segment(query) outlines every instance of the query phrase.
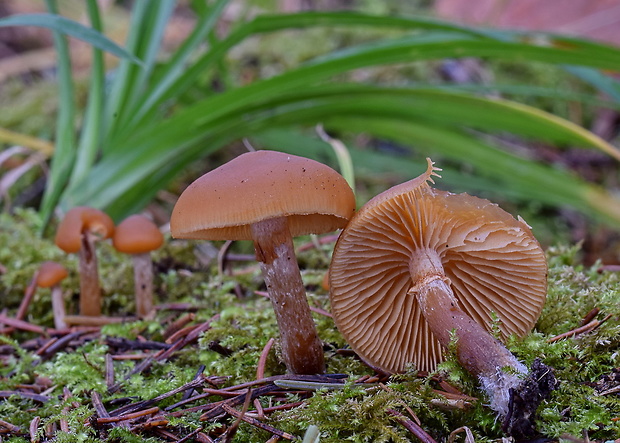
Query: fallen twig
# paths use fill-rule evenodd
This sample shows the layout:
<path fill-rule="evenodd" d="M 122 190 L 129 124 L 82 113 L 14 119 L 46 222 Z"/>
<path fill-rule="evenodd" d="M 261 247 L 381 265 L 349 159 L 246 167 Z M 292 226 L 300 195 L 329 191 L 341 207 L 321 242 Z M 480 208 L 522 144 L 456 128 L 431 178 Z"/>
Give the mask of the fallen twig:
<path fill-rule="evenodd" d="M 387 411 L 389 415 L 393 416 L 395 420 L 408 430 L 423 443 L 438 443 L 433 438 L 416 423 L 411 420 L 407 419 L 404 415 L 397 411 L 392 409 L 388 409 Z"/>
<path fill-rule="evenodd" d="M 243 413 L 236 410 L 228 405 L 224 404 L 222 407 L 227 413 L 251 425 L 266 431 L 281 438 L 289 440 L 294 440 L 298 437 L 280 430 L 274 427 L 264 423 Z"/>
<path fill-rule="evenodd" d="M 259 358 L 257 366 L 256 379 L 260 379 L 264 378 L 265 367 L 268 355 L 274 343 L 274 338 L 270 338 L 265 345 L 263 349 Z"/>
<path fill-rule="evenodd" d="M 552 343 L 563 339 L 573 337 L 580 334 L 591 332 L 599 327 L 613 315 L 609 314 L 601 320 L 593 320 L 588 323 L 584 325 L 551 338 L 547 339 L 547 343 Z"/>

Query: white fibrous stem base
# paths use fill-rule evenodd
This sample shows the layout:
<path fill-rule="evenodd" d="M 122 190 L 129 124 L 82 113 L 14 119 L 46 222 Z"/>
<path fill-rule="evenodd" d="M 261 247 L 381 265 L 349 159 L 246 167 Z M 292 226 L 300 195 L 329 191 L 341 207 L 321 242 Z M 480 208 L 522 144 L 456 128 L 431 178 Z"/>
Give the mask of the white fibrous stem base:
<path fill-rule="evenodd" d="M 524 377 L 528 372 L 527 367 L 518 361 L 514 355 L 498 340 L 491 335 L 487 330 L 462 311 L 445 275 L 439 256 L 434 250 L 427 249 L 420 252 L 412 259 L 410 269 L 414 284 L 410 291 L 417 299 L 423 314 L 433 334 L 444 348 L 448 348 L 452 339 L 456 337 L 456 351 L 457 357 L 462 366 L 479 379 L 482 387 L 489 396 L 491 403 L 491 408 L 504 417 L 509 410 L 510 390 L 520 385 Z"/>
<path fill-rule="evenodd" d="M 280 333 L 282 352 L 285 363 L 289 372 L 296 374 L 313 374 L 324 373 L 325 368 L 323 351 L 307 301 L 286 217 L 270 219 L 256 223 L 251 226 L 257 258 L 260 262 L 263 276 L 275 313 Z"/>
<path fill-rule="evenodd" d="M 150 253 L 144 253 L 142 254 L 133 254 L 132 258 L 134 269 L 135 297 L 136 309 L 138 317 L 149 319 L 154 317 L 153 294 L 153 265 L 151 259 Z"/>
<path fill-rule="evenodd" d="M 88 233 L 82 233 L 82 243 L 81 248 L 78 253 L 79 257 L 80 299 L 79 297 L 80 314 L 86 316 L 101 316 L 101 293 L 98 272 L 98 264 L 95 249 L 95 243 L 96 237 Z"/>

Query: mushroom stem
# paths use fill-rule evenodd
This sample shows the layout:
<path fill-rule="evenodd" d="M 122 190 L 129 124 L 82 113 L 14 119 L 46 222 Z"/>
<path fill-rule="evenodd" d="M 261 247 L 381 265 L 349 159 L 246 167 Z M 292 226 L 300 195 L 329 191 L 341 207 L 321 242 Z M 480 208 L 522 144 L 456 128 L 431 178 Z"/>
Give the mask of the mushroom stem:
<path fill-rule="evenodd" d="M 55 328 L 60 330 L 67 328 L 67 323 L 66 325 L 65 318 L 66 314 L 64 300 L 62 290 L 59 285 L 54 285 L 51 289 L 51 294 L 52 308 L 54 320 Z"/>
<path fill-rule="evenodd" d="M 137 315 L 141 318 L 152 318 L 154 313 L 153 300 L 153 268 L 150 253 L 143 253 L 141 254 L 132 254 L 132 258 L 134 270 L 135 296 L 136 307 Z"/>
<path fill-rule="evenodd" d="M 452 339 L 456 336 L 456 354 L 459 361 L 467 371 L 478 378 L 491 400 L 491 408 L 504 416 L 508 414 L 511 391 L 520 385 L 528 371 L 504 345 L 470 317 L 462 311 L 445 275 L 438 254 L 432 250 L 425 250 L 416 255 L 409 266 L 415 283 L 409 292 L 417 298 L 423 315 L 433 334 L 444 348 L 448 348 Z"/>
<path fill-rule="evenodd" d="M 323 351 L 307 301 L 305 292 L 294 250 L 293 244 L 286 217 L 277 217 L 258 222 L 251 225 L 251 229 L 257 257 L 261 264 L 261 268 L 264 279 L 276 316 L 281 338 L 282 351 L 288 371 L 294 374 L 311 374 L 324 373 L 325 368 Z"/>
<path fill-rule="evenodd" d="M 87 232 L 83 232 L 81 238 L 82 245 L 78 253 L 79 257 L 80 287 L 80 314 L 86 316 L 101 316 L 101 299 L 98 270 L 97 258 L 95 252 L 95 244 L 96 236 Z"/>

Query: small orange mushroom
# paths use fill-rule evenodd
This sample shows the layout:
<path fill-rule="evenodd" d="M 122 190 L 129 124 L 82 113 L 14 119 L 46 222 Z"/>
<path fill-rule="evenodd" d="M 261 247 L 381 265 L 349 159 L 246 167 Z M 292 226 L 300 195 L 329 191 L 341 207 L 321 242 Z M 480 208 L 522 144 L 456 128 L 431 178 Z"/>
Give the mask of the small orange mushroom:
<path fill-rule="evenodd" d="M 157 226 L 145 216 L 139 215 L 134 215 L 127 218 L 116 227 L 113 239 L 113 245 L 118 251 L 132 255 L 134 272 L 136 309 L 139 317 L 146 318 L 152 317 L 154 313 L 153 298 L 153 265 L 151 259 L 150 252 L 159 248 L 163 243 L 163 236 Z"/>
<path fill-rule="evenodd" d="M 67 327 L 67 325 L 64 320 L 66 315 L 65 310 L 65 306 L 60 282 L 68 276 L 68 272 L 65 267 L 58 263 L 51 261 L 47 261 L 42 263 L 37 274 L 36 283 L 38 287 L 47 288 L 51 288 L 51 292 L 52 308 L 54 317 L 54 321 L 56 329 L 63 329 Z"/>
<path fill-rule="evenodd" d="M 289 372 L 297 374 L 323 373 L 325 369 L 323 352 L 310 311 L 293 246 L 292 236 L 332 231 L 344 227 L 354 211 L 355 203 L 353 192 L 342 176 L 328 166 L 309 159 L 274 151 L 257 151 L 243 154 L 229 162 L 197 179 L 179 197 L 171 217 L 171 234 L 177 238 L 216 240 L 252 240 L 277 320 L 281 338 L 282 353 Z"/>
<path fill-rule="evenodd" d="M 336 245 L 329 271 L 330 296 L 333 315 L 337 326 L 357 354 L 370 365 L 391 373 L 403 371 L 410 362 L 419 370 L 433 371 L 452 341 L 456 339 L 456 353 L 461 364 L 478 379 L 490 398 L 492 408 L 502 416 L 515 418 L 518 413 L 512 409 L 514 396 L 523 385 L 529 369 L 489 333 L 496 314 L 503 339 L 512 334 L 521 337 L 531 331 L 545 303 L 547 266 L 544 252 L 523 219 L 516 219 L 491 202 L 465 194 L 455 194 L 430 188 L 437 170 L 428 158 L 428 169 L 421 176 L 390 189 L 372 199 L 358 211 L 342 233 Z"/>
<path fill-rule="evenodd" d="M 80 314 L 88 316 L 101 316 L 101 293 L 98 274 L 97 258 L 95 251 L 95 241 L 99 239 L 106 239 L 112 236 L 114 231 L 114 225 L 112 219 L 106 214 L 99 210 L 88 207 L 76 207 L 68 211 L 59 225 L 55 238 L 55 242 L 58 247 L 68 253 L 79 253 L 80 291 Z"/>

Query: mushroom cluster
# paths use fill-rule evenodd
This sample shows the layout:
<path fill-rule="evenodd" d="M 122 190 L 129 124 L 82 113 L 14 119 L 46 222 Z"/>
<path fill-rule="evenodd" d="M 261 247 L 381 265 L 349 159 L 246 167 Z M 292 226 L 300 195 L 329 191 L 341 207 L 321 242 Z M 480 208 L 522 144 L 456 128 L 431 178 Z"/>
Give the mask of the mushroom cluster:
<path fill-rule="evenodd" d="M 111 238 L 114 246 L 119 252 L 130 254 L 133 260 L 134 270 L 136 311 L 140 318 L 152 318 L 154 314 L 152 295 L 153 291 L 153 273 L 150 252 L 160 247 L 163 242 L 163 236 L 155 224 L 143 215 L 130 216 L 115 227 L 111 217 L 96 208 L 81 206 L 70 209 L 59 225 L 56 233 L 55 242 L 58 247 L 68 253 L 78 253 L 79 259 L 80 291 L 80 315 L 76 316 L 72 315 L 63 317 L 66 323 L 96 325 L 119 321 L 123 319 L 101 316 L 101 293 L 98 270 L 98 263 L 95 248 L 95 242 Z M 55 309 L 60 310 L 60 299 L 55 299 Z"/>
<path fill-rule="evenodd" d="M 433 371 L 451 343 L 455 341 L 457 358 L 468 371 L 477 377 L 490 397 L 491 407 L 504 417 L 512 414 L 513 394 L 522 384 L 529 370 L 491 334 L 492 325 L 497 323 L 503 339 L 511 335 L 522 337 L 532 329 L 541 312 L 546 296 L 547 265 L 544 252 L 523 219 L 516 219 L 489 201 L 465 194 L 453 194 L 430 187 L 438 170 L 428 158 L 427 172 L 412 180 L 396 186 L 373 198 L 359 210 L 342 233 L 336 245 L 329 271 L 329 281 L 332 312 L 337 326 L 357 354 L 370 365 L 389 373 L 403 372 L 410 362 L 420 371 Z"/>
<path fill-rule="evenodd" d="M 172 236 L 177 238 L 215 240 L 252 240 L 279 327 L 282 352 L 288 371 L 297 374 L 323 373 L 325 369 L 323 350 L 310 311 L 295 254 L 292 240 L 293 236 L 324 233 L 344 227 L 356 208 L 353 192 L 342 176 L 328 166 L 309 159 L 274 151 L 256 151 L 243 154 L 197 179 L 180 196 L 173 210 L 170 223 Z"/>

